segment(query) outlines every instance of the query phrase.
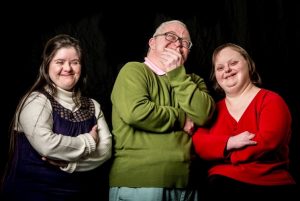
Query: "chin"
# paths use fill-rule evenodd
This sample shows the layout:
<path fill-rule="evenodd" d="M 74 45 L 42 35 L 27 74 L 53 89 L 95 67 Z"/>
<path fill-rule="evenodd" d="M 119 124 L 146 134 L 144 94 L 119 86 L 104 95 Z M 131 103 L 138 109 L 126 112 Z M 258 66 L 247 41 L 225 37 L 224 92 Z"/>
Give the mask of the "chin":
<path fill-rule="evenodd" d="M 62 89 L 68 91 L 72 91 L 74 87 L 75 86 L 58 86 Z"/>

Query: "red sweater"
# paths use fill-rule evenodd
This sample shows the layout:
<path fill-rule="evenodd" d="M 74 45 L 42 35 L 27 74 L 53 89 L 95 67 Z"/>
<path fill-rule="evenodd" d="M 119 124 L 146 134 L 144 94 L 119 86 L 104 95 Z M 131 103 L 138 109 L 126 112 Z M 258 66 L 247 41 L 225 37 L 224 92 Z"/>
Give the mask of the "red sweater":
<path fill-rule="evenodd" d="M 204 159 L 214 161 L 213 165 L 209 170 L 209 175 L 219 174 L 246 183 L 260 185 L 277 185 L 294 184 L 295 182 L 288 171 L 289 158 L 288 157 L 289 151 L 288 147 L 291 133 L 291 116 L 288 107 L 282 98 L 277 94 L 269 90 L 261 89 L 249 105 L 238 122 L 230 115 L 225 104 L 225 98 L 217 103 L 217 117 L 216 121 L 210 129 L 199 128 L 193 136 L 193 141 L 197 154 Z M 257 145 L 251 146 L 236 150 L 230 151 L 229 155 L 224 156 L 224 151 L 229 137 L 240 133 L 244 131 L 248 131 L 255 134 L 254 140 L 257 141 Z"/>

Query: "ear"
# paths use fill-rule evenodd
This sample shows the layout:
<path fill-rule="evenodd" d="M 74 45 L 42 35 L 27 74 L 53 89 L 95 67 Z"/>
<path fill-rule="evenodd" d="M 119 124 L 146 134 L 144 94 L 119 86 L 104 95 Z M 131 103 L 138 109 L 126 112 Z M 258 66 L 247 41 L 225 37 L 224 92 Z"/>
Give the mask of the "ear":
<path fill-rule="evenodd" d="M 156 39 L 152 37 L 153 38 L 150 38 L 148 43 L 150 48 L 151 49 L 155 49 L 156 47 Z"/>

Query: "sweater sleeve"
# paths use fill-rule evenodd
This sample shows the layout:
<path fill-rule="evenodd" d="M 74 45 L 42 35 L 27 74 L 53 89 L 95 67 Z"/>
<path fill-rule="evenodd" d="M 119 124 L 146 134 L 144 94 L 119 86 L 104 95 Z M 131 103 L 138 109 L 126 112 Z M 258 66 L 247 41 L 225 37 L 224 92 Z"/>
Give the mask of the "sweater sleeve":
<path fill-rule="evenodd" d="M 212 97 L 208 92 L 208 90 L 203 78 L 195 74 L 187 75 L 184 67 L 182 66 L 171 71 L 167 75 L 169 80 L 175 92 L 178 101 L 180 106 L 189 117 L 199 126 L 203 126 L 212 116 L 213 112 L 215 108 L 215 103 Z"/>
<path fill-rule="evenodd" d="M 93 102 L 95 106 L 95 114 L 97 117 L 98 132 L 99 138 L 100 140 L 98 145 L 97 146 L 96 151 L 87 156 L 83 157 L 77 161 L 73 162 L 70 163 L 67 168 L 62 168 L 62 170 L 67 172 L 80 171 L 86 171 L 94 169 L 101 165 L 111 157 L 112 148 L 112 136 L 109 129 L 99 103 L 94 100 L 93 101 Z"/>
<path fill-rule="evenodd" d="M 234 164 L 251 160 L 261 160 L 276 161 L 278 157 L 282 157 L 283 154 L 285 158 L 288 153 L 288 146 L 290 138 L 291 130 L 291 116 L 288 107 L 282 98 L 278 95 L 274 93 L 269 92 L 258 105 L 257 118 L 256 120 L 258 129 L 253 140 L 257 141 L 257 145 L 253 146 L 249 146 L 244 149 L 233 151 L 231 154 L 231 162 Z M 285 153 L 280 153 L 283 149 L 284 152 Z"/>
<path fill-rule="evenodd" d="M 113 107 L 124 122 L 138 129 L 144 130 L 149 132 L 164 133 L 168 131 L 173 130 L 176 125 L 183 127 L 185 119 L 185 114 L 182 109 L 174 107 L 171 102 L 169 97 L 170 95 L 165 85 L 161 84 L 162 80 L 156 77 L 141 63 L 135 62 L 129 62 L 121 70 L 115 82 L 111 97 Z"/>
<path fill-rule="evenodd" d="M 223 135 L 214 135 L 210 134 L 210 130 L 206 128 L 200 128 L 202 127 L 198 128 L 194 135 L 193 134 L 192 138 L 196 153 L 202 158 L 206 160 L 216 160 L 225 159 L 224 154 L 224 150 L 226 146 L 229 136 Z"/>
<path fill-rule="evenodd" d="M 49 100 L 42 94 L 35 92 L 30 95 L 30 96 L 25 103 L 24 106 L 20 112 L 20 118 L 17 124 L 17 128 L 19 132 L 24 132 L 26 136 L 30 143 L 37 152 L 42 156 L 52 159 L 70 161 L 78 160 L 78 159 L 91 153 L 96 149 L 96 144 L 92 137 L 89 133 L 79 135 L 76 137 L 65 136 L 61 134 L 52 132 L 53 125 L 52 112 L 52 108 Z"/>

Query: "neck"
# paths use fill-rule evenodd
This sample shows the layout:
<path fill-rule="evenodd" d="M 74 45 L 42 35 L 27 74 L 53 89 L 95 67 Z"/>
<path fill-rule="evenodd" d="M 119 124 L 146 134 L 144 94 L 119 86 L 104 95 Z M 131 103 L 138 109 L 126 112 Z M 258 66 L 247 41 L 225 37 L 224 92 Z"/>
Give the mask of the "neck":
<path fill-rule="evenodd" d="M 238 90 L 229 92 L 226 92 L 226 98 L 235 98 L 243 96 L 251 91 L 255 88 L 257 87 L 250 82 L 242 88 Z"/>
<path fill-rule="evenodd" d="M 147 57 L 151 62 L 152 63 L 157 67 L 162 70 L 164 70 L 162 67 L 162 66 L 160 62 L 158 62 L 158 58 L 157 60 L 154 54 L 153 56 L 153 53 L 149 53 L 147 56 Z"/>
<path fill-rule="evenodd" d="M 241 90 L 236 93 L 227 93 L 226 96 L 226 101 L 229 103 L 234 103 L 239 102 L 243 100 L 248 99 L 258 92 L 259 90 L 260 89 L 251 83 L 248 84 L 248 85 Z"/>

